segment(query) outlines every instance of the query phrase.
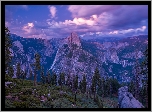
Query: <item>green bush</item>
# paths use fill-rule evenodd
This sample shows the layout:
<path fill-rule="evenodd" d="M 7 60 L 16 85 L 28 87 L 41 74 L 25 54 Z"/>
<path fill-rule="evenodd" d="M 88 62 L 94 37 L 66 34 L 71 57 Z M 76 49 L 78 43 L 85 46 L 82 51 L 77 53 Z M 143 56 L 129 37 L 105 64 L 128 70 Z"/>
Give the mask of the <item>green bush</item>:
<path fill-rule="evenodd" d="M 17 108 L 28 108 L 29 106 L 27 102 L 18 102 L 16 101 L 12 104 Z"/>
<path fill-rule="evenodd" d="M 28 95 L 21 95 L 20 94 L 19 99 L 23 101 L 27 101 L 29 97 Z"/>
<path fill-rule="evenodd" d="M 5 74 L 5 79 L 6 83 L 7 81 L 12 82 L 13 80 L 9 75 Z"/>
<path fill-rule="evenodd" d="M 28 97 L 28 101 L 36 104 L 40 104 L 40 100 L 36 97 L 35 97 L 32 95 Z"/>
<path fill-rule="evenodd" d="M 5 96 L 7 96 L 11 91 L 11 89 L 7 88 L 5 88 Z"/>
<path fill-rule="evenodd" d="M 33 90 L 30 88 L 25 88 L 20 91 L 22 91 L 24 95 L 31 95 Z"/>

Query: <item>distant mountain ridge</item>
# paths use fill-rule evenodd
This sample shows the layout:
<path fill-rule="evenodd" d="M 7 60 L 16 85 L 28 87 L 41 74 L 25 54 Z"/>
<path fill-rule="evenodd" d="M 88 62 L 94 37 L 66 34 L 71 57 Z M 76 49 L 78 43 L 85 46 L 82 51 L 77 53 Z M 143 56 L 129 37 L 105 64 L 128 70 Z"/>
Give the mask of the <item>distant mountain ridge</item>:
<path fill-rule="evenodd" d="M 30 63 L 34 63 L 34 53 L 36 52 L 40 53 L 41 57 L 41 63 L 44 67 L 45 68 L 45 72 L 49 70 L 53 71 L 58 74 L 61 72 L 65 72 L 67 74 L 71 74 L 71 76 L 76 75 L 76 73 L 79 77 L 79 80 L 81 80 L 83 74 L 86 74 L 88 82 L 90 82 L 93 74 L 96 67 L 98 67 L 101 74 L 101 76 L 105 77 L 108 76 L 116 78 L 121 82 L 128 81 L 130 81 L 133 75 L 132 73 L 132 69 L 135 63 L 135 59 L 142 60 L 143 56 L 142 52 L 144 51 L 148 43 L 148 36 L 146 35 L 135 36 L 112 41 L 112 40 L 107 41 L 96 39 L 88 40 L 84 40 L 79 37 L 75 32 L 72 32 L 68 37 L 61 39 L 53 39 L 47 40 L 41 39 L 27 38 L 23 38 L 13 34 L 11 34 L 11 39 L 13 43 L 13 46 L 11 50 L 14 57 L 13 61 L 14 65 L 18 62 L 21 62 L 22 68 L 23 69 L 28 71 L 33 68 L 31 68 Z M 38 80 L 40 80 L 40 76 L 38 76 Z M 138 57 L 135 56 L 138 54 Z M 14 69 L 16 69 L 15 66 Z"/>

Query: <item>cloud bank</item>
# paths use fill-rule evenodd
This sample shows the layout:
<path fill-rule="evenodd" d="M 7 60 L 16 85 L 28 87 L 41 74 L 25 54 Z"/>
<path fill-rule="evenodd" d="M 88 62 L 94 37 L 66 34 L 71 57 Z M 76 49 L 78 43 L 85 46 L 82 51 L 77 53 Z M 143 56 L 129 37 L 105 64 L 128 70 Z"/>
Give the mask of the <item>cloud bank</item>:
<path fill-rule="evenodd" d="M 58 10 L 58 15 L 63 13 L 61 9 L 59 7 L 55 6 L 47 6 L 47 8 L 51 17 L 46 18 L 45 21 L 29 21 L 24 24 L 19 24 L 17 21 L 18 28 L 16 27 L 10 28 L 13 29 L 19 29 L 20 35 L 25 37 L 36 38 L 64 38 L 68 36 L 72 31 L 77 32 L 82 38 L 93 37 L 91 38 L 98 37 L 124 37 L 131 36 L 135 35 L 148 34 L 148 6 L 146 5 L 71 5 L 67 6 L 61 6 L 67 10 L 64 13 L 67 11 L 71 13 L 72 20 L 69 16 L 70 19 L 63 19 L 61 22 L 54 18 L 57 18 L 57 12 Z M 5 23 L 6 25 L 11 27 L 12 22 L 8 22 L 10 21 L 9 16 L 12 15 L 11 11 L 6 10 L 5 12 L 7 17 L 6 16 Z M 21 6 L 24 7 L 30 7 L 28 6 Z"/>

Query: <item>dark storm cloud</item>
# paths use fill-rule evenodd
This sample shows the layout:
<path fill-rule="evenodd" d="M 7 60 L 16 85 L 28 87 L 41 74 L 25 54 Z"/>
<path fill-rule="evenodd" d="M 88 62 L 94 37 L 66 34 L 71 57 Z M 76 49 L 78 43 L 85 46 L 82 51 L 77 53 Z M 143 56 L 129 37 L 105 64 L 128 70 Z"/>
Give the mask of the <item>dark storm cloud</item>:
<path fill-rule="evenodd" d="M 117 29 L 135 28 L 140 27 L 142 23 L 141 24 L 142 20 L 147 20 L 148 16 L 148 6 L 142 5 L 143 6 L 136 5 L 138 6 L 131 5 L 127 5 L 129 6 L 124 6 L 119 9 L 116 10 L 112 13 L 114 17 L 113 16 L 113 21 L 110 21 L 109 26 L 110 28 Z"/>

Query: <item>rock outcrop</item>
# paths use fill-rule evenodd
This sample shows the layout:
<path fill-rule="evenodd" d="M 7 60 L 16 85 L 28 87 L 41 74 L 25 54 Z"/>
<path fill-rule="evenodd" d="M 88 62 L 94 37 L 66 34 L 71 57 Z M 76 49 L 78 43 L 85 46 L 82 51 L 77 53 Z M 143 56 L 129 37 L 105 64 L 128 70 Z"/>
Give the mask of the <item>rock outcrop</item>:
<path fill-rule="evenodd" d="M 80 47 L 81 45 L 80 39 L 76 33 L 74 32 L 72 32 L 70 36 L 69 36 L 64 40 L 66 44 L 67 42 L 68 46 L 70 44 L 75 44 Z"/>
<path fill-rule="evenodd" d="M 119 96 L 117 97 L 119 97 L 118 102 L 119 108 L 144 108 L 144 107 L 138 100 L 137 101 L 129 91 L 128 93 L 128 87 L 126 86 L 119 88 L 118 93 Z"/>

